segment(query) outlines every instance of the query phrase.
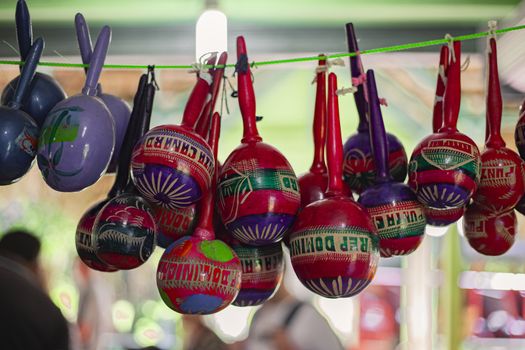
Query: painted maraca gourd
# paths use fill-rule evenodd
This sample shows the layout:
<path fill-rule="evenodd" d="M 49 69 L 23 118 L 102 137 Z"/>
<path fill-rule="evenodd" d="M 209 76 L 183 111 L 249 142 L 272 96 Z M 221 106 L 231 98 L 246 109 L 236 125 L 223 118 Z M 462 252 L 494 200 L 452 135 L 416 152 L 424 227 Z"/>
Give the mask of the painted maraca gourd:
<path fill-rule="evenodd" d="M 497 213 L 489 211 L 475 203 L 468 207 L 465 214 L 463 222 L 464 233 L 471 247 L 481 254 L 492 256 L 502 255 L 510 249 L 514 243 L 517 230 L 517 219 L 514 210 L 510 210 L 506 212 Z"/>
<path fill-rule="evenodd" d="M 395 255 L 407 255 L 414 251 L 423 240 L 426 223 L 423 206 L 419 203 L 415 194 L 406 184 L 395 182 L 391 177 L 388 166 L 388 145 L 386 139 L 386 134 L 381 113 L 375 79 L 373 71 L 369 70 L 367 74 L 367 84 L 369 104 L 371 146 L 375 161 L 376 175 L 375 184 L 364 191 L 359 198 L 359 203 L 366 207 L 377 229 L 381 256 L 388 257 Z"/>
<path fill-rule="evenodd" d="M 70 97 L 60 102 L 51 110 L 44 123 L 39 141 L 37 160 L 41 172 L 47 184 L 52 188 L 58 191 L 69 192 L 79 191 L 93 184 L 104 174 L 111 158 L 115 142 L 114 122 L 111 114 L 107 107 L 96 95 L 96 89 L 111 37 L 110 27 L 104 26 L 99 35 L 95 48 L 82 93 Z"/>
<path fill-rule="evenodd" d="M 457 40 L 454 44 L 455 54 L 449 66 L 444 101 L 444 125 L 435 133 L 425 138 L 417 145 L 412 154 L 409 166 L 409 185 L 416 192 L 418 199 L 424 206 L 436 209 L 459 208 L 466 206 L 469 202 L 479 183 L 480 171 L 480 153 L 475 143 L 467 136 L 459 132 L 456 127 L 459 112 L 461 95 L 460 86 L 460 69 L 461 43 Z"/>
<path fill-rule="evenodd" d="M 21 105 L 25 97 L 29 91 L 29 87 L 34 76 L 36 68 L 44 46 L 44 41 L 40 38 L 35 41 L 29 52 L 26 63 L 24 66 L 14 94 L 6 106 L 0 106 L 0 185 L 7 185 L 17 181 L 28 172 L 32 165 L 36 154 L 36 150 L 39 134 L 38 126 L 31 116 L 21 110 Z"/>
<path fill-rule="evenodd" d="M 327 153 L 329 172 L 329 183 L 325 199 L 314 202 L 305 207 L 299 214 L 290 235 L 290 250 L 291 262 L 298 279 L 312 292 L 328 298 L 350 297 L 359 293 L 370 283 L 375 274 L 380 256 L 378 234 L 370 216 L 364 207 L 342 193 L 342 144 L 339 120 L 337 89 L 337 79 L 334 73 L 330 73 L 328 80 L 328 134 Z"/>
<path fill-rule="evenodd" d="M 435 99 L 434 103 L 432 125 L 433 133 L 437 133 L 443 124 L 443 98 L 446 86 L 446 80 L 448 65 L 449 50 L 448 45 L 443 45 L 440 52 L 440 60 L 439 65 Z M 425 213 L 427 224 L 440 227 L 447 226 L 459 220 L 463 215 L 467 207 L 463 206 L 464 207 L 454 208 L 438 209 L 425 207 Z"/>
<path fill-rule="evenodd" d="M 194 126 L 203 108 L 211 81 L 208 73 L 203 73 L 199 77 L 185 108 L 181 125 L 161 125 L 151 129 L 137 144 L 132 155 L 132 177 L 137 189 L 152 205 L 164 207 L 168 209 L 187 207 L 200 200 L 203 195 L 209 190 L 214 172 L 214 158 L 208 143 L 199 135 L 195 133 Z"/>
<path fill-rule="evenodd" d="M 156 235 L 157 229 L 152 209 L 148 202 L 138 195 L 130 178 L 127 186 L 121 194 L 113 198 L 100 210 L 93 227 L 93 238 L 97 257 L 109 265 L 126 270 L 135 268 L 146 262 L 153 252 L 156 245 Z M 140 105 L 140 113 L 143 117 L 138 123 L 137 128 L 132 125 L 136 121 L 131 121 L 131 138 L 133 145 L 146 132 L 149 127 L 155 90 L 154 84 L 150 82 L 145 89 L 143 101 Z M 128 170 L 131 157 L 132 147 L 122 149 L 118 169 Z"/>
<path fill-rule="evenodd" d="M 21 102 L 21 110 L 25 112 L 31 116 L 40 129 L 49 111 L 59 102 L 65 99 L 66 95 L 64 91 L 57 81 L 49 75 L 37 72 L 31 82 L 28 93 Z M 30 48 L 32 46 L 33 36 L 30 17 L 26 2 L 23 0 L 18 0 L 16 10 L 16 23 L 18 44 L 22 62 L 27 60 Z M 1 98 L 2 105 L 7 105 L 7 103 L 13 99 L 14 92 L 20 78 L 20 76 L 14 79 L 4 88 Z"/>
<path fill-rule="evenodd" d="M 201 203 L 201 212 L 198 225 L 192 236 L 182 237 L 169 246 L 164 252 L 159 262 L 157 270 L 157 286 L 161 297 L 167 306 L 177 312 L 185 314 L 209 314 L 217 312 L 231 304 L 239 292 L 241 281 L 241 263 L 234 251 L 222 241 L 216 240 L 213 225 L 213 218 L 215 191 L 208 191 Z M 212 120 L 212 128 L 210 132 L 210 138 L 215 158 L 217 153 L 220 118 L 216 112 Z M 213 180 L 212 190 L 217 181 Z"/>
<path fill-rule="evenodd" d="M 254 245 L 264 245 L 280 241 L 285 233 L 292 225 L 300 205 L 300 196 L 296 176 L 288 161 L 276 148 L 263 142 L 257 131 L 255 98 L 244 38 L 240 35 L 237 39 L 237 58 L 238 98 L 244 126 L 243 137 L 239 146 L 228 156 L 221 169 L 218 188 L 218 207 L 220 216 L 223 223 L 236 239 L 245 244 Z"/>
<path fill-rule="evenodd" d="M 122 99 L 116 96 L 102 92 L 101 85 L 98 83 L 97 90 L 97 97 L 101 98 L 105 105 L 107 106 L 113 117 L 115 125 L 115 146 L 111 160 L 106 173 L 114 173 L 116 170 L 120 153 L 130 116 L 131 110 L 128 104 Z M 79 47 L 83 64 L 90 64 L 92 53 L 92 44 L 88 26 L 82 14 L 78 13 L 75 17 L 75 23 Z"/>
<path fill-rule="evenodd" d="M 360 193 L 368 187 L 372 185 L 375 178 L 375 169 L 374 162 L 370 146 L 369 125 L 367 118 L 368 111 L 365 96 L 363 83 L 357 86 L 357 91 L 353 94 L 359 117 L 359 121 L 357 133 L 350 136 L 346 141 L 344 145 L 343 175 L 346 182 L 353 191 Z M 394 180 L 398 182 L 403 182 L 407 174 L 407 156 L 403 146 L 397 137 L 391 134 L 387 133 L 387 139 L 389 151 L 389 155 L 388 160 L 391 174 Z M 358 52 L 359 50 L 353 24 L 348 22 L 346 25 L 347 43 L 349 52 Z M 356 56 L 350 58 L 350 70 L 352 78 L 359 79 L 364 72 L 359 58 Z"/>
<path fill-rule="evenodd" d="M 473 198 L 474 202 L 494 213 L 500 213 L 507 212 L 515 207 L 525 192 L 524 175 L 524 163 L 517 153 L 506 147 L 500 132 L 502 112 L 502 100 L 498 74 L 496 41 L 493 37 L 489 41 L 489 69 L 487 95 L 487 136 L 484 149 L 481 155 L 481 175 L 479 187 Z"/>
<path fill-rule="evenodd" d="M 198 202 L 187 207 L 170 209 L 159 205 L 154 207 L 155 219 L 158 225 L 158 229 L 157 244 L 162 247 L 165 248 L 178 239 L 183 236 L 190 235 L 194 230 L 197 223 L 198 213 Z M 213 77 L 213 83 L 210 89 L 211 94 L 211 98 L 205 106 L 197 123 L 196 130 L 198 134 L 207 140 L 211 121 L 211 115 L 209 115 L 213 110 L 216 103 L 224 72 L 224 68 L 218 68 L 210 73 Z M 223 52 L 219 58 L 218 65 L 225 65 L 227 61 L 227 53 Z M 216 64 L 213 57 L 206 63 L 210 65 Z"/>
<path fill-rule="evenodd" d="M 97 257 L 93 237 L 93 229 L 96 218 L 103 207 L 108 203 L 110 199 L 122 194 L 129 180 L 129 158 L 126 166 L 125 163 L 117 172 L 116 178 L 114 184 L 108 194 L 107 198 L 95 204 L 84 213 L 78 223 L 75 236 L 76 250 L 81 260 L 89 267 L 95 270 L 107 272 L 117 271 L 118 269 L 105 263 Z M 140 108 L 148 78 L 147 74 L 143 74 L 140 79 L 138 88 L 134 99 L 133 110 L 131 116 L 132 123 L 127 126 L 125 141 L 122 148 L 132 149 L 136 140 L 132 140 L 132 135 L 135 131 L 134 129 L 139 127 L 137 120 L 148 116 L 140 115 Z"/>

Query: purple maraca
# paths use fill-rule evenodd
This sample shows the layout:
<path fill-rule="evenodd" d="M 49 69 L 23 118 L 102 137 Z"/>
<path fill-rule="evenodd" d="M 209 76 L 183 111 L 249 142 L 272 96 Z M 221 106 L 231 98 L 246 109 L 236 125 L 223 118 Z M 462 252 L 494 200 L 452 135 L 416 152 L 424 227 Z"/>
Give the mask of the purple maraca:
<path fill-rule="evenodd" d="M 96 97 L 98 82 L 111 37 L 111 29 L 105 25 L 100 32 L 82 92 L 59 103 L 51 110 L 44 123 L 39 142 L 37 159 L 39 167 L 46 183 L 55 190 L 65 192 L 79 191 L 93 184 L 103 175 L 106 170 L 112 155 L 115 142 L 114 122 L 111 113 L 101 99 Z"/>
<path fill-rule="evenodd" d="M 32 80 L 27 93 L 21 103 L 21 110 L 25 112 L 31 116 L 39 127 L 41 127 L 48 112 L 59 102 L 66 98 L 65 92 L 55 79 L 48 75 L 37 72 Z M 16 21 L 17 39 L 20 52 L 21 60 L 25 62 L 28 58 L 33 39 L 31 21 L 26 2 L 23 0 L 18 0 L 16 8 Z M 7 103 L 13 99 L 14 92 L 20 78 L 20 76 L 11 81 L 3 90 L 1 98 L 2 105 L 7 105 Z"/>
<path fill-rule="evenodd" d="M 97 203 L 87 210 L 81 218 L 77 226 L 75 239 L 77 252 L 81 260 L 89 267 L 95 270 L 109 272 L 118 270 L 118 269 L 103 262 L 96 254 L 92 233 L 95 220 L 102 208 L 113 198 L 122 194 L 130 178 L 129 169 L 129 156 L 128 162 L 120 167 L 117 172 L 115 183 L 108 194 L 107 198 Z M 143 100 L 144 91 L 149 77 L 144 73 L 140 79 L 138 89 L 134 99 L 133 110 L 131 116 L 131 121 L 128 125 L 125 137 L 125 141 L 122 148 L 131 151 L 136 140 L 132 136 L 145 118 L 149 118 L 149 116 L 140 113 L 140 106 Z"/>
<path fill-rule="evenodd" d="M 130 178 L 128 185 L 122 193 L 109 201 L 100 211 L 95 221 L 93 229 L 93 236 L 96 256 L 106 263 L 120 269 L 133 269 L 143 264 L 150 256 L 155 248 L 157 227 L 154 217 L 153 209 L 136 191 L 133 183 Z M 155 85 L 150 82 L 146 88 L 143 101 L 140 108 L 140 115 L 144 116 L 137 130 L 130 135 L 134 145 L 146 132 L 149 126 L 155 90 Z M 119 161 L 119 170 L 123 169 L 128 172 L 131 159 L 132 147 L 122 149 Z"/>
<path fill-rule="evenodd" d="M 377 171 L 375 185 L 367 188 L 360 196 L 359 203 L 365 206 L 371 216 L 379 234 L 379 242 L 381 257 L 389 257 L 395 255 L 407 255 L 414 251 L 423 240 L 426 223 L 423 206 L 419 203 L 415 194 L 406 184 L 395 182 L 391 177 L 388 165 L 388 147 L 385 129 L 379 103 L 377 89 L 373 70 L 368 70 L 367 75 L 367 82 L 369 105 L 371 146 Z"/>
<path fill-rule="evenodd" d="M 25 112 L 21 110 L 21 105 L 28 91 L 44 46 L 44 41 L 40 38 L 35 41 L 27 56 L 27 60 L 23 67 L 20 79 L 18 80 L 14 95 L 7 105 L 0 108 L 0 185 L 7 185 L 17 181 L 28 172 L 32 165 L 35 157 L 39 131 L 36 122 Z"/>
<path fill-rule="evenodd" d="M 362 81 L 357 86 L 357 90 L 354 94 L 355 103 L 359 114 L 359 122 L 357 133 L 350 136 L 344 144 L 343 177 L 353 191 L 360 193 L 365 189 L 373 184 L 376 172 L 370 146 L 369 124 L 367 120 L 367 104 L 365 99 L 364 86 L 364 71 L 359 56 L 350 57 L 350 67 L 352 79 L 356 79 Z M 389 151 L 388 162 L 393 179 L 398 182 L 403 182 L 407 174 L 407 157 L 403 146 L 399 140 L 393 135 L 387 133 L 387 139 Z M 346 29 L 348 48 L 349 52 L 359 52 L 356 36 L 352 23 L 346 23 Z"/>
<path fill-rule="evenodd" d="M 113 173 L 116 171 L 117 165 L 127 126 L 129 122 L 131 110 L 128 104 L 122 99 L 116 96 L 102 92 L 101 84 L 98 84 L 97 89 L 97 95 L 104 103 L 108 108 L 112 115 L 115 123 L 115 145 L 113 155 L 107 170 L 107 173 Z M 92 55 L 92 44 L 88 26 L 82 14 L 78 13 L 75 17 L 75 23 L 79 47 L 83 64 L 90 64 Z"/>

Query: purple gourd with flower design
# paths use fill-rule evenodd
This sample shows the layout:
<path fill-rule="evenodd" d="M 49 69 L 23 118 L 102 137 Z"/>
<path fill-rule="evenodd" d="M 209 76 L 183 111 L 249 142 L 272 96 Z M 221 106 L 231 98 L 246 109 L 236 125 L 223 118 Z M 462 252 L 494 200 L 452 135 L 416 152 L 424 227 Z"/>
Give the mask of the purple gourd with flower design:
<path fill-rule="evenodd" d="M 350 71 L 353 81 L 358 80 L 357 87 L 357 91 L 353 94 L 359 117 L 359 121 L 357 133 L 350 136 L 346 141 L 344 145 L 343 175 L 345 180 L 352 190 L 359 194 L 368 187 L 373 185 L 376 171 L 370 146 L 369 123 L 367 119 L 368 112 L 364 85 L 365 75 L 359 54 L 359 50 L 354 28 L 352 23 L 346 23 L 346 30 L 348 49 L 349 53 L 357 53 L 357 55 L 350 57 Z M 387 139 L 389 150 L 389 154 L 388 161 L 391 174 L 394 180 L 398 182 L 403 182 L 407 174 L 407 156 L 403 146 L 398 138 L 391 134 L 387 133 Z"/>

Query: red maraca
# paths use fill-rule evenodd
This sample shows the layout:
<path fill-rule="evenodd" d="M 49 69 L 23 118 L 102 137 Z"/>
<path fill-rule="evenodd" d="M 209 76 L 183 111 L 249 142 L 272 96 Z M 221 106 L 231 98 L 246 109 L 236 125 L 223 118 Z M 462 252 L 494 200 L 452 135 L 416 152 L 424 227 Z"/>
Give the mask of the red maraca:
<path fill-rule="evenodd" d="M 208 314 L 217 312 L 230 305 L 237 295 L 239 291 L 241 280 L 241 265 L 239 259 L 233 250 L 223 242 L 215 239 L 215 234 L 213 226 L 213 216 L 215 191 L 208 191 L 202 201 L 201 206 L 202 210 L 200 216 L 198 225 L 192 236 L 182 237 L 168 247 L 164 252 L 160 260 L 157 271 L 157 284 L 160 295 L 168 307 L 180 313 L 189 314 Z M 214 113 L 210 138 L 215 157 L 217 151 L 220 120 L 218 113 Z M 211 187 L 215 187 L 215 180 Z"/>
<path fill-rule="evenodd" d="M 415 193 L 406 184 L 395 182 L 391 177 L 388 165 L 388 144 L 380 108 L 374 72 L 370 69 L 367 73 L 367 87 L 369 103 L 369 117 L 371 147 L 375 162 L 376 174 L 375 185 L 368 187 L 360 196 L 359 203 L 366 207 L 378 231 L 381 257 L 389 257 L 393 255 L 406 255 L 412 252 L 420 245 L 424 236 L 426 223 L 423 206 L 417 200 Z"/>
<path fill-rule="evenodd" d="M 459 112 L 461 95 L 460 80 L 460 70 L 461 42 L 457 41 L 454 44 L 454 55 L 448 69 L 448 75 L 444 101 L 444 125 L 435 133 L 422 140 L 413 151 L 409 167 L 409 185 L 416 192 L 419 201 L 427 207 L 437 209 L 460 208 L 468 204 L 472 195 L 476 191 L 480 173 L 480 158 L 479 151 L 475 143 L 467 136 L 459 132 L 456 127 Z"/>
<path fill-rule="evenodd" d="M 523 162 L 517 153 L 506 147 L 500 132 L 502 112 L 502 100 L 498 74 L 496 43 L 495 38 L 489 38 L 489 71 L 487 93 L 487 116 L 488 136 L 485 143 L 485 149 L 481 155 L 481 177 L 478 190 L 472 199 L 493 214 L 507 212 L 514 208 L 525 192 Z"/>
<path fill-rule="evenodd" d="M 358 294 L 369 284 L 374 277 L 379 259 L 379 236 L 370 216 L 364 207 L 342 194 L 342 144 L 339 120 L 337 89 L 337 79 L 334 73 L 330 73 L 328 80 L 328 141 L 327 152 L 329 172 L 329 181 L 326 198 L 309 204 L 300 212 L 290 235 L 290 252 L 292 265 L 300 281 L 313 292 L 328 298 L 348 297 Z"/>
<path fill-rule="evenodd" d="M 350 57 L 350 70 L 353 81 L 357 80 L 357 90 L 354 94 L 355 103 L 359 114 L 359 122 L 357 133 L 350 136 L 344 144 L 344 160 L 343 175 L 347 183 L 351 189 L 359 193 L 374 183 L 375 171 L 374 162 L 370 146 L 369 124 L 367 120 L 367 104 L 365 99 L 364 82 L 365 74 L 361 63 L 360 56 Z M 398 182 L 404 182 L 407 172 L 407 157 L 403 146 L 399 140 L 393 135 L 387 133 L 387 139 L 389 150 L 389 165 L 391 174 L 394 180 Z M 354 28 L 352 23 L 347 23 L 346 28 L 348 52 L 359 52 Z"/>
<path fill-rule="evenodd" d="M 222 166 L 218 188 L 218 207 L 220 216 L 223 223 L 236 239 L 243 243 L 251 245 L 264 245 L 281 240 L 286 231 L 291 227 L 300 205 L 300 196 L 296 177 L 292 168 L 284 156 L 275 148 L 263 142 L 257 131 L 255 98 L 244 37 L 240 36 L 237 39 L 237 59 L 236 72 L 238 80 L 238 94 L 240 110 L 243 118 L 244 130 L 241 144 L 228 157 Z"/>
<path fill-rule="evenodd" d="M 128 162 L 118 169 L 115 182 L 109 193 L 107 198 L 95 204 L 85 212 L 79 221 L 77 226 L 75 239 L 77 252 L 81 260 L 89 267 L 96 270 L 109 272 L 119 270 L 101 261 L 96 254 L 92 233 L 95 220 L 101 209 L 107 204 L 109 200 L 121 194 L 124 190 L 129 180 L 129 156 Z M 138 88 L 134 99 L 134 103 L 130 121 L 126 130 L 125 141 L 122 148 L 129 150 L 123 152 L 130 152 L 137 140 L 132 138 L 132 135 L 139 126 L 139 120 L 148 116 L 139 114 L 144 92 L 149 77 L 144 73 L 140 79 Z"/>
<path fill-rule="evenodd" d="M 477 204 L 472 204 L 466 211 L 463 222 L 464 233 L 471 247 L 482 254 L 492 256 L 502 255 L 510 249 L 514 243 L 515 239 L 517 223 L 516 215 L 513 210 L 501 213 L 496 213 L 488 211 Z"/>
<path fill-rule="evenodd" d="M 211 78 L 207 72 L 200 74 L 186 106 L 181 125 L 161 125 L 150 130 L 137 144 L 133 153 L 132 162 L 132 178 L 138 190 L 151 204 L 163 206 L 168 209 L 172 209 L 189 206 L 197 201 L 209 190 L 214 172 L 214 158 L 208 143 L 199 135 L 195 133 L 194 126 L 203 108 L 211 82 Z"/>
<path fill-rule="evenodd" d="M 433 112 L 433 133 L 437 133 L 443 124 L 443 98 L 446 86 L 446 81 L 448 66 L 449 49 L 447 45 L 443 45 L 441 49 L 435 98 Z M 462 217 L 467 207 L 440 209 L 425 207 L 425 213 L 427 224 L 440 227 L 454 223 Z"/>
<path fill-rule="evenodd" d="M 100 211 L 96 218 L 93 228 L 93 240 L 97 257 L 104 262 L 119 269 L 133 269 L 143 264 L 151 256 L 156 244 L 156 223 L 153 217 L 153 211 L 150 205 L 141 197 L 136 192 L 132 181 L 130 179 L 127 186 L 121 194 L 110 200 Z M 137 140 L 144 135 L 149 126 L 155 90 L 155 85 L 151 81 L 145 89 L 143 103 L 140 104 L 140 114 L 146 117 L 141 121 L 138 128 L 131 135 L 132 140 Z M 122 149 L 119 164 L 119 169 L 128 169 L 131 156 L 131 148 Z"/>

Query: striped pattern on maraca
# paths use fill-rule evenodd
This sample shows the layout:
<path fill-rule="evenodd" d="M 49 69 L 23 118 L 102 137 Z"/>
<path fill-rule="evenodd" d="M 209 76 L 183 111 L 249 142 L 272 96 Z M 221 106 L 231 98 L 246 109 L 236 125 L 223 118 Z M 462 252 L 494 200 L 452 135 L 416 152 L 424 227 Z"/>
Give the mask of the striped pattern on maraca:
<path fill-rule="evenodd" d="M 197 223 L 197 208 L 196 203 L 186 208 L 167 209 L 160 206 L 154 207 L 154 217 L 157 224 L 158 235 L 157 238 L 157 244 L 162 247 L 165 248 L 178 239 L 183 236 L 190 235 L 193 231 Z"/>
<path fill-rule="evenodd" d="M 204 139 L 192 133 L 187 133 L 180 127 L 169 125 L 163 125 L 152 129 L 136 144 L 132 159 L 132 170 L 133 180 L 138 190 L 150 203 L 170 209 L 189 206 L 203 196 L 203 192 L 209 188 L 214 171 L 214 157 Z"/>

